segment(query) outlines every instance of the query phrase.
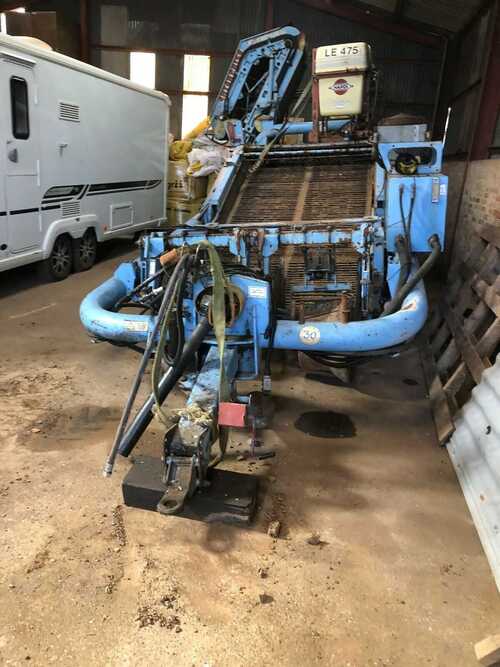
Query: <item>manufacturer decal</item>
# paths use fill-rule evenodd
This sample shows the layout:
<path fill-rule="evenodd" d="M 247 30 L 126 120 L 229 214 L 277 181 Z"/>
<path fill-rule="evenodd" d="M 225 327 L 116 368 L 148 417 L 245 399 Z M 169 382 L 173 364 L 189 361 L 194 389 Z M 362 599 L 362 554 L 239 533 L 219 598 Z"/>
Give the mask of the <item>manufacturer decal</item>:
<path fill-rule="evenodd" d="M 266 298 L 266 288 L 263 286 L 249 286 L 248 291 L 248 295 L 255 298 L 264 299 Z"/>
<path fill-rule="evenodd" d="M 308 325 L 301 328 L 299 335 L 300 339 L 304 344 L 309 345 L 317 345 L 320 341 L 320 330 L 314 326 Z"/>
<path fill-rule="evenodd" d="M 335 81 L 329 88 L 338 95 L 343 95 L 349 91 L 349 90 L 355 86 L 346 80 L 341 78 Z"/>
<path fill-rule="evenodd" d="M 137 321 L 131 320 L 124 320 L 124 326 L 126 330 L 136 332 L 147 332 L 149 328 L 148 322 Z"/>

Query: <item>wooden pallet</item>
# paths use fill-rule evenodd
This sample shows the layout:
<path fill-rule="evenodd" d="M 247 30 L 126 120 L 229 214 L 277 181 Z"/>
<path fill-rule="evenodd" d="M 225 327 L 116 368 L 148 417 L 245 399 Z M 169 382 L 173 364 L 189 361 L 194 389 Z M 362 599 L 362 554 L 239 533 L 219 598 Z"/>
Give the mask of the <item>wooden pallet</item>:
<path fill-rule="evenodd" d="M 438 305 L 434 310 L 427 326 L 426 344 L 421 348 L 421 353 L 437 435 L 440 444 L 445 444 L 454 430 L 453 418 L 468 399 L 472 390 L 480 381 L 483 370 L 491 366 L 500 350 L 500 228 L 490 224 L 482 224 L 475 227 L 469 254 L 449 278 Z"/>

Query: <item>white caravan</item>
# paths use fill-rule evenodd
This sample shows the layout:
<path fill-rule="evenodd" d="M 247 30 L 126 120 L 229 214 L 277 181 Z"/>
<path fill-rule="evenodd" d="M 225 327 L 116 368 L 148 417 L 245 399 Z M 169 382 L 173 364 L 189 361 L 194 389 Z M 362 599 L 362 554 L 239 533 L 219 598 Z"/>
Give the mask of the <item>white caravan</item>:
<path fill-rule="evenodd" d="M 73 271 L 88 269 L 95 262 L 97 243 L 118 236 L 160 225 L 165 217 L 167 184 L 166 174 L 167 144 L 170 102 L 167 96 L 52 51 L 26 44 L 16 38 L 0 35 L 0 271 L 42 260 L 47 274 L 58 281 Z"/>

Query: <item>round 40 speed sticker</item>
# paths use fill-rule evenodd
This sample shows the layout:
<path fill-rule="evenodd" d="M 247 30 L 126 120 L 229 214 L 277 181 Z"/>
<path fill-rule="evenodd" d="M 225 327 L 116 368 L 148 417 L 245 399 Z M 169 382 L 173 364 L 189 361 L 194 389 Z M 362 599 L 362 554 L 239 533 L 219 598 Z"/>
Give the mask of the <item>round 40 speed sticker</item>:
<path fill-rule="evenodd" d="M 320 330 L 316 327 L 311 325 L 307 325 L 302 327 L 299 333 L 300 340 L 307 345 L 315 345 L 319 343 L 320 339 Z"/>

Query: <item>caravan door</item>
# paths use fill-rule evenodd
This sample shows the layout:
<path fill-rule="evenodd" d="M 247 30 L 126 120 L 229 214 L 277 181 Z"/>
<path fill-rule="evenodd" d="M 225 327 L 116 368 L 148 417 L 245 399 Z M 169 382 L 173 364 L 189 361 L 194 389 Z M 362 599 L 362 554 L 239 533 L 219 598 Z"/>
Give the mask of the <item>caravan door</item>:
<path fill-rule="evenodd" d="M 6 50 L 0 52 L 0 74 L 1 88 L 0 99 L 6 100 L 6 129 L 3 161 L 5 165 L 5 195 L 8 224 L 8 253 L 13 254 L 39 249 L 41 242 L 41 224 L 40 205 L 41 201 L 38 130 L 36 109 L 37 93 L 35 82 L 35 61 Z"/>

